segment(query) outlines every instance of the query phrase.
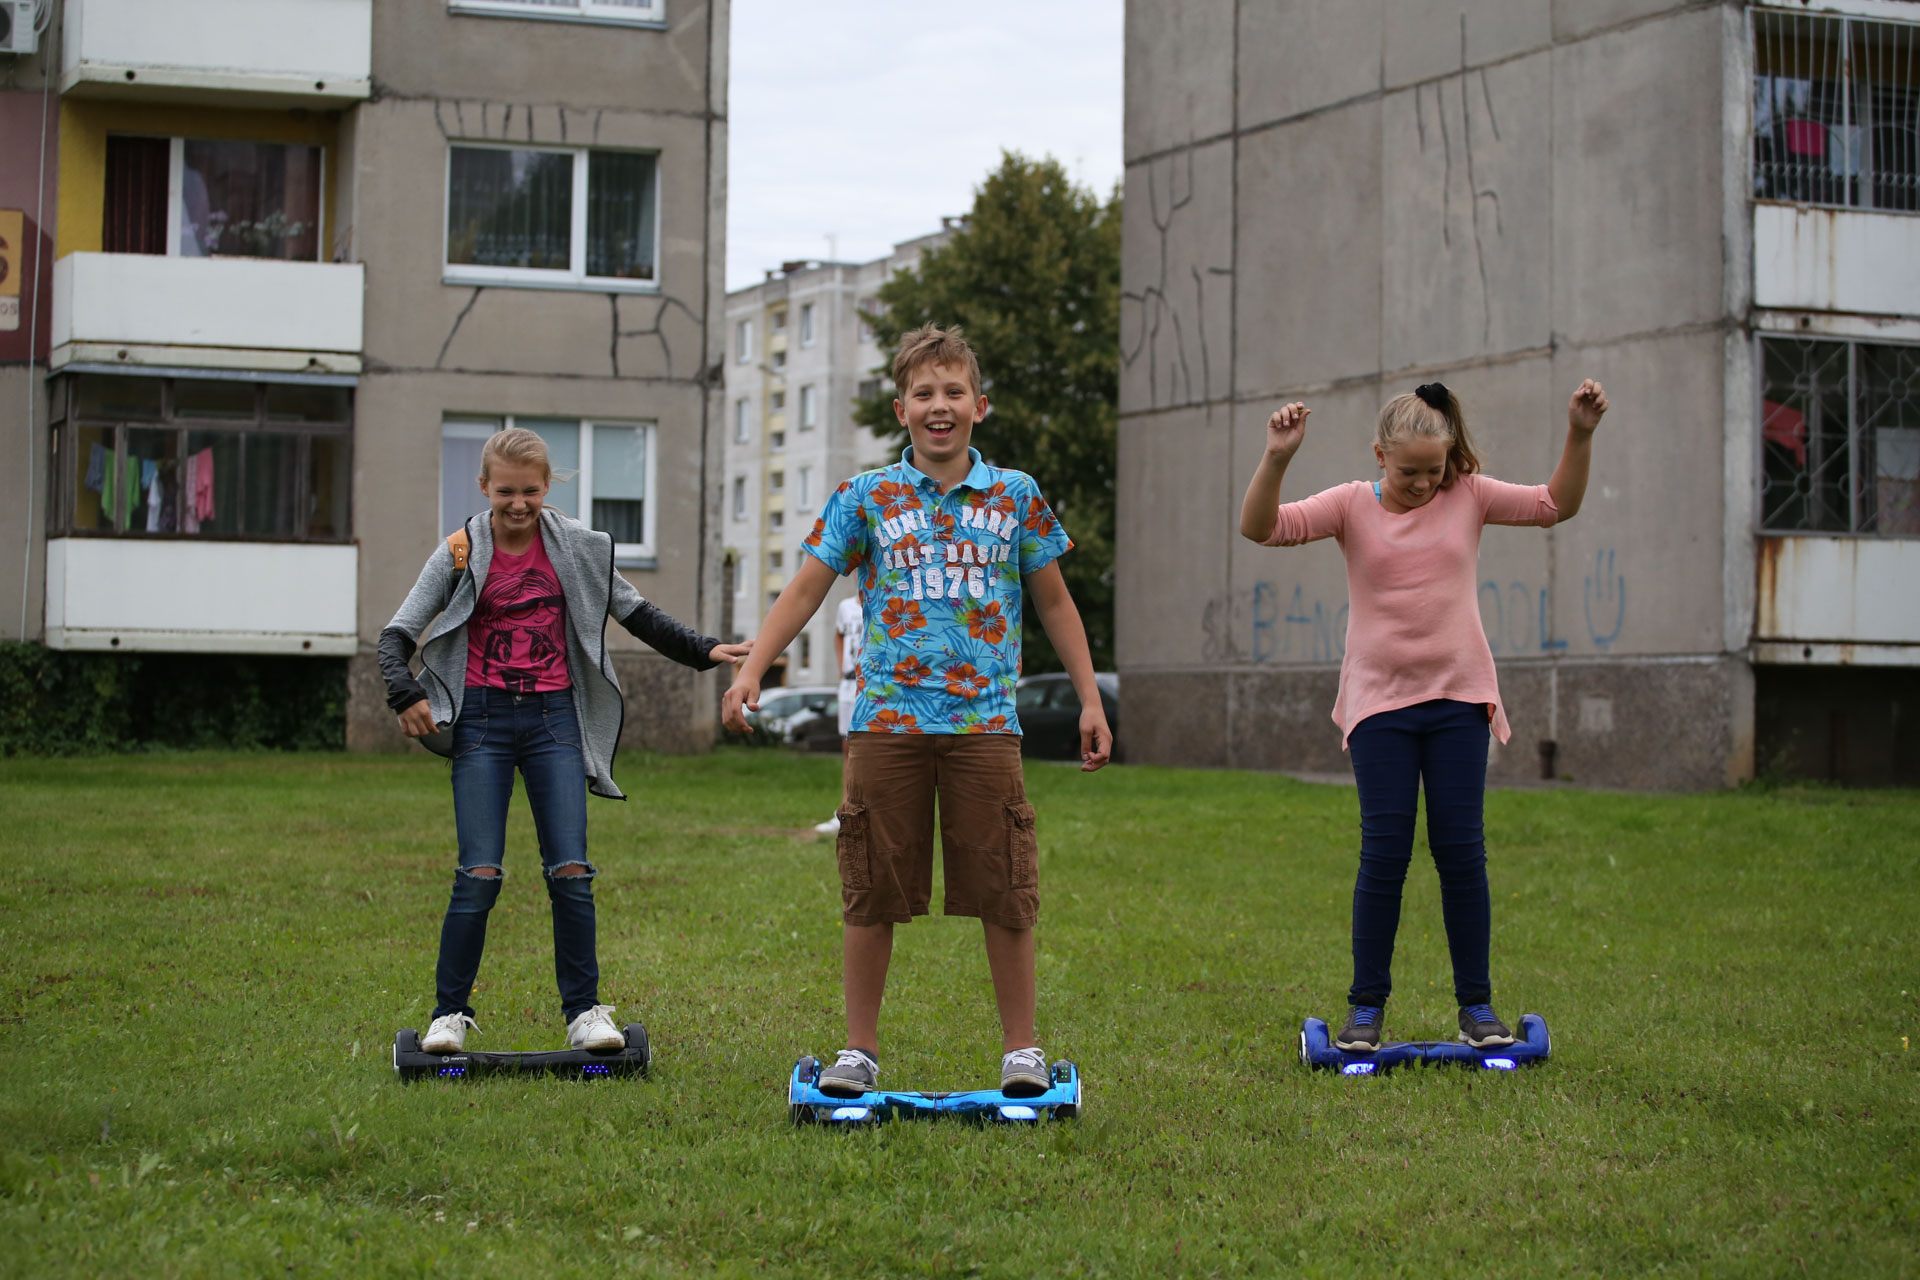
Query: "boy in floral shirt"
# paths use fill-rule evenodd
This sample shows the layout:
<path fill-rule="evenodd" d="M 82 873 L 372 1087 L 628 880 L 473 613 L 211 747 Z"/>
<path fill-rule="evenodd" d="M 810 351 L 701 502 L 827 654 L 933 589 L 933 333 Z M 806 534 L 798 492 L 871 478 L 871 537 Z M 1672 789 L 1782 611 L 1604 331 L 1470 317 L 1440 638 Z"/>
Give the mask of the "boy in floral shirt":
<path fill-rule="evenodd" d="M 1036 1042 L 1033 929 L 1038 909 L 1034 811 L 1025 798 L 1014 690 L 1020 673 L 1022 581 L 1081 698 L 1082 770 L 1098 770 L 1112 750 L 1083 627 L 1055 560 L 1072 545 L 1028 474 L 987 465 L 970 445 L 971 430 L 988 412 L 975 355 L 957 331 L 927 326 L 906 335 L 894 363 L 895 413 L 912 440 L 899 462 L 841 483 L 803 544 L 809 553 L 771 610 L 723 702 L 723 719 L 735 731 L 747 730 L 743 709 L 757 709 L 762 676 L 822 603 L 836 575 L 858 571 L 866 632 L 848 752 L 837 849 L 843 900 L 847 1046 L 818 1081 L 828 1095 L 855 1097 L 877 1087 L 879 1014 L 896 925 L 929 911 L 936 795 L 945 881 L 944 914 L 980 917 L 1003 1032 L 1002 1089 L 1012 1097 L 1037 1096 L 1049 1088 L 1048 1062 Z"/>

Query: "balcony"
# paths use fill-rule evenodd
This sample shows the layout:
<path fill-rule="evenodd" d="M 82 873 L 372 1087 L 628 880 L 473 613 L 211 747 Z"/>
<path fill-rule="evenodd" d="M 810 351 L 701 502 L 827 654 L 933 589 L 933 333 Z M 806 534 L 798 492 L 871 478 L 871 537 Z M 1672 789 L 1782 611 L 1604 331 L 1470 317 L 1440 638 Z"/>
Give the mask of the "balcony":
<path fill-rule="evenodd" d="M 1910 586 L 1920 580 L 1920 538 L 1762 537 L 1759 541 L 1758 607 L 1754 661 L 1773 663 L 1863 665 L 1913 665 L 1920 662 L 1920 596 Z"/>
<path fill-rule="evenodd" d="M 1848 313 L 1865 316 L 1911 317 L 1920 305 L 1920 215 L 1762 203 L 1754 208 L 1754 306 L 1765 309 Z"/>
<path fill-rule="evenodd" d="M 233 106 L 343 106 L 369 98 L 372 0 L 66 0 L 60 92 L 81 96 L 204 102 Z"/>
<path fill-rule="evenodd" d="M 176 257 L 153 254 L 72 253 L 55 261 L 51 366 L 57 370 L 70 364 L 180 366 L 287 372 L 359 373 L 363 328 L 364 266 L 266 259 Z"/>
<path fill-rule="evenodd" d="M 356 546 L 68 537 L 47 542 L 46 645 L 58 649 L 255 653 L 351 656 L 357 648 L 357 550 Z"/>

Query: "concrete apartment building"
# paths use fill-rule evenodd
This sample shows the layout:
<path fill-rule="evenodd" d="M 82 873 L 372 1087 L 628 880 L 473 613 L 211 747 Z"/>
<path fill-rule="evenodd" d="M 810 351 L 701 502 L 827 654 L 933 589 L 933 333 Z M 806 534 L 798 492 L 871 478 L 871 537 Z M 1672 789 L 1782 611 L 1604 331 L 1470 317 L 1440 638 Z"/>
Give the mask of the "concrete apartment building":
<path fill-rule="evenodd" d="M 764 282 L 728 294 L 724 471 L 721 519 L 727 609 L 723 624 L 730 639 L 750 638 L 799 565 L 801 545 L 832 488 L 849 476 L 894 460 L 899 447 L 853 422 L 853 400 L 889 383 L 877 370 L 891 362 L 858 314 L 877 309 L 877 291 L 896 271 L 913 269 L 923 253 L 946 242 L 949 230 L 900 243 L 888 256 L 867 263 L 793 262 L 767 272 Z M 835 684 L 833 626 L 839 601 L 856 593 L 853 579 L 842 578 L 775 671 L 786 685 Z"/>
<path fill-rule="evenodd" d="M 0 206 L 17 210 L 36 255 L 18 332 L 0 332 L 0 440 L 37 484 L 31 511 L 8 504 L 0 599 L 24 601 L 20 638 L 71 649 L 304 655 L 349 664 L 348 745 L 366 750 L 401 747 L 372 655 L 374 641 L 438 541 L 486 503 L 474 481 L 484 436 L 510 422 L 544 434 L 561 474 L 548 501 L 615 535 L 617 569 L 669 613 L 712 631 L 719 621 L 718 480 L 728 4 L 719 0 L 55 0 L 33 53 L 1 57 Z M 628 697 L 627 742 L 691 750 L 711 742 L 713 679 L 670 665 L 613 626 L 609 642 Z"/>
<path fill-rule="evenodd" d="M 1627 0 L 1129 0 L 1127 42 L 1125 242 L 1117 639 L 1130 724 L 1157 727 L 1130 745 L 1139 760 L 1266 768 L 1345 769 L 1330 712 L 1345 638 L 1346 579 L 1336 545 L 1264 550 L 1237 538 L 1237 509 L 1273 407 L 1299 397 L 1315 409 L 1286 497 L 1375 474 L 1367 444 L 1380 405 L 1434 377 L 1459 392 L 1491 475 L 1537 483 L 1548 478 L 1564 438 L 1567 396 L 1583 376 L 1603 379 L 1614 406 L 1597 439 L 1591 487 L 1578 519 L 1557 530 L 1488 529 L 1481 550 L 1480 606 L 1515 733 L 1491 761 L 1496 779 L 1561 775 L 1597 785 L 1718 787 L 1766 770 L 1861 781 L 1915 781 L 1920 763 L 1920 138 L 1918 4 L 1881 0 L 1795 0 L 1774 5 Z"/>

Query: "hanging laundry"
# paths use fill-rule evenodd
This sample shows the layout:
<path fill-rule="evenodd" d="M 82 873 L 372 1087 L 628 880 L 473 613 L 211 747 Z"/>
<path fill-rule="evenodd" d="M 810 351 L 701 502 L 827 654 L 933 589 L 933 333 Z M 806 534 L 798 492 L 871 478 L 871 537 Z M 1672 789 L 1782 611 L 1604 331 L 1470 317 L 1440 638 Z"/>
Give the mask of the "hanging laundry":
<path fill-rule="evenodd" d="M 130 526 L 134 511 L 139 506 L 142 489 L 141 480 L 146 466 L 151 465 L 143 460 L 129 456 L 125 463 L 123 492 L 124 502 L 124 514 Z"/>
<path fill-rule="evenodd" d="M 111 451 L 97 443 L 91 446 L 88 467 L 83 483 L 87 490 L 101 494 L 105 483 L 107 465 L 111 457 Z"/>
<path fill-rule="evenodd" d="M 215 519 L 214 458 L 213 450 L 209 447 L 201 450 L 194 458 L 198 464 L 191 489 L 192 504 L 197 522 Z"/>
<path fill-rule="evenodd" d="M 185 461 L 182 475 L 176 496 L 180 532 L 199 533 L 199 523 L 195 510 L 193 495 L 195 491 L 198 469 L 198 455 L 189 455 Z"/>
<path fill-rule="evenodd" d="M 147 513 L 145 527 L 148 532 L 163 532 L 165 527 L 162 521 L 164 493 L 159 461 L 149 461 L 143 465 L 142 476 L 145 487 Z"/>

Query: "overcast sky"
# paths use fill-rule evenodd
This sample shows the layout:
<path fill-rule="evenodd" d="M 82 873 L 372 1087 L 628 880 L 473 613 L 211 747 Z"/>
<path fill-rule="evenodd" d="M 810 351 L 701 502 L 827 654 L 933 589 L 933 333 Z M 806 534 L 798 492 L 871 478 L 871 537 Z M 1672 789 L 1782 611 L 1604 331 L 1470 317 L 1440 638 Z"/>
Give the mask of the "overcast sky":
<path fill-rule="evenodd" d="M 784 260 L 827 258 L 861 262 L 885 255 L 894 243 L 938 229 L 940 216 L 966 212 L 978 182 L 997 165 L 1002 148 L 1059 158 L 1078 181 L 1105 195 L 1121 173 L 1123 0 L 982 0 L 973 4 L 901 0 L 825 0 L 808 4 L 763 0 L 735 0 L 732 6 L 727 271 L 729 291 L 750 285 Z"/>

